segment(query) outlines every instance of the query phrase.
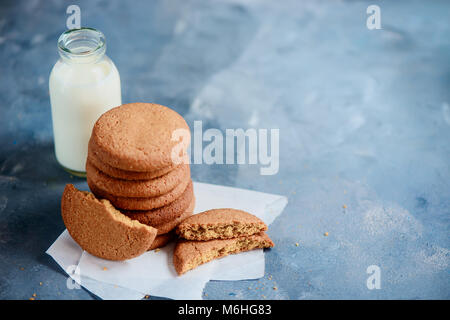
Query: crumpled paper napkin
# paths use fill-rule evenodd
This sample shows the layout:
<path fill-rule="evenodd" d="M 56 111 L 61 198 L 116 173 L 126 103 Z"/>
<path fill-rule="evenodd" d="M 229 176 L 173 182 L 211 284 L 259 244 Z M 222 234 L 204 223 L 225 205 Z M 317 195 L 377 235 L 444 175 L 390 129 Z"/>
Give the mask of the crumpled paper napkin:
<path fill-rule="evenodd" d="M 68 288 L 77 288 L 81 286 L 101 298 L 107 300 L 132 300 L 141 299 L 146 295 L 165 297 L 173 299 L 202 299 L 202 292 L 208 280 L 233 280 L 256 279 L 264 276 L 265 261 L 263 249 L 259 249 L 232 255 L 204 264 L 181 276 L 177 275 L 173 266 L 172 259 L 174 244 L 169 244 L 157 252 L 151 251 L 133 259 L 119 262 L 106 260 L 93 256 L 82 250 L 65 230 L 46 252 L 61 266 L 70 277 L 68 281 Z M 287 204 L 287 198 L 283 196 L 230 187 L 194 182 L 194 190 L 196 197 L 196 204 L 195 213 L 215 208 L 234 208 L 250 212 L 261 219 L 269 226 L 282 211 Z"/>

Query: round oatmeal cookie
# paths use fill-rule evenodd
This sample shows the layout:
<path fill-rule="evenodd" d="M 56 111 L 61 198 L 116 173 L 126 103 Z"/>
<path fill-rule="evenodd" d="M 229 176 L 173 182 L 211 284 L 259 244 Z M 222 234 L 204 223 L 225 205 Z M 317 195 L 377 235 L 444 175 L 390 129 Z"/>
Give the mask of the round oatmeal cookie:
<path fill-rule="evenodd" d="M 128 180 L 148 180 L 156 178 L 162 176 L 171 171 L 177 166 L 173 165 L 154 171 L 148 172 L 137 172 L 124 170 L 117 168 L 115 168 L 101 161 L 97 157 L 90 153 L 88 153 L 87 162 L 89 162 L 99 170 L 111 177 L 119 179 Z"/>
<path fill-rule="evenodd" d="M 113 178 L 100 171 L 88 161 L 86 164 L 86 176 L 94 183 L 96 187 L 111 195 L 123 197 L 135 197 L 140 198 L 155 197 L 169 192 L 177 186 L 181 181 L 189 179 L 190 175 L 190 169 L 189 165 L 180 165 L 173 170 L 162 176 L 151 180 L 125 180 Z"/>
<path fill-rule="evenodd" d="M 158 235 L 167 233 L 175 229 L 182 221 L 191 216 L 192 216 L 195 208 L 195 198 L 194 196 L 191 203 L 186 211 L 185 211 L 179 216 L 175 219 L 165 223 L 161 224 L 157 224 L 153 226 L 153 227 L 157 229 L 157 233 Z"/>
<path fill-rule="evenodd" d="M 112 109 L 103 114 L 94 125 L 89 145 L 89 151 L 101 161 L 113 167 L 128 171 L 145 172 L 152 172 L 176 164 L 180 164 L 179 160 L 184 159 L 190 140 L 190 131 L 188 125 L 181 115 L 169 108 L 161 105 L 150 103 L 129 103 Z"/>
<path fill-rule="evenodd" d="M 149 210 L 161 207 L 167 205 L 175 200 L 182 195 L 191 180 L 190 178 L 182 181 L 173 189 L 169 192 L 159 196 L 155 197 L 144 198 L 136 197 L 120 197 L 112 195 L 102 190 L 95 185 L 88 175 L 87 178 L 87 182 L 89 187 L 93 194 L 100 198 L 108 199 L 115 207 L 126 210 Z"/>
<path fill-rule="evenodd" d="M 152 226 L 155 225 L 161 225 L 172 221 L 177 218 L 188 209 L 192 201 L 194 195 L 193 192 L 193 186 L 192 182 L 190 182 L 183 193 L 176 200 L 165 206 L 150 210 L 143 210 L 139 211 L 131 210 L 121 210 L 121 212 L 130 218 L 138 221 L 144 224 Z"/>

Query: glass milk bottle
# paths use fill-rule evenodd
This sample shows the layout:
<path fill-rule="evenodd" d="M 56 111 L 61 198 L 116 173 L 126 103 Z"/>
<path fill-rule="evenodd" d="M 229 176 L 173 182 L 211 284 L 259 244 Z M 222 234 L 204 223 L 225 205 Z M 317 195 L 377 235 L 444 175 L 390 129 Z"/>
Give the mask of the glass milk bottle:
<path fill-rule="evenodd" d="M 98 118 L 105 112 L 114 107 L 121 105 L 121 92 L 120 77 L 117 69 L 113 62 L 106 56 L 106 44 L 104 35 L 100 31 L 90 28 L 83 28 L 69 30 L 63 33 L 58 40 L 58 50 L 60 57 L 51 71 L 49 82 L 49 86 L 52 115 L 55 150 L 56 157 L 61 166 L 71 173 L 78 176 L 85 176 L 85 167 L 87 155 L 88 143 L 93 126 Z"/>

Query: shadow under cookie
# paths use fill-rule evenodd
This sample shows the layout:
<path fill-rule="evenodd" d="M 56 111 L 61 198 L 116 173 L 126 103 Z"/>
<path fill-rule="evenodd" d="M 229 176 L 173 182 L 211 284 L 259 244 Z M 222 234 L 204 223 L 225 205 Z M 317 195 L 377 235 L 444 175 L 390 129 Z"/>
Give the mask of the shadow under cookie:
<path fill-rule="evenodd" d="M 161 248 L 165 246 L 171 241 L 176 238 L 176 234 L 173 232 L 169 232 L 169 233 L 158 235 L 155 238 L 153 242 L 148 250 L 149 251 Z"/>

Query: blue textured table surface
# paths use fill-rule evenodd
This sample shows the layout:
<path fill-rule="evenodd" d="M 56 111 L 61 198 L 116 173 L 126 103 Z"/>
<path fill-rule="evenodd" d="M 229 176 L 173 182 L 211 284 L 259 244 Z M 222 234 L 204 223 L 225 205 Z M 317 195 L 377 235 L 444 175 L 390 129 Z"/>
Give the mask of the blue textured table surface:
<path fill-rule="evenodd" d="M 266 276 L 258 281 L 209 282 L 204 291 L 205 299 L 310 299 L 331 298 L 392 299 L 450 298 L 449 262 L 450 170 L 450 3 L 446 1 L 181 1 L 69 1 L 1 1 L 0 9 L 0 299 L 27 299 L 36 292 L 36 299 L 91 299 L 96 298 L 85 290 L 69 290 L 66 286 L 66 275 L 45 252 L 64 229 L 60 213 L 60 198 L 66 182 L 87 190 L 85 181 L 70 176 L 59 167 L 54 156 L 48 82 L 49 71 L 57 59 L 56 40 L 65 27 L 67 5 L 75 3 L 81 7 L 82 25 L 98 28 L 106 34 L 108 46 L 107 53 L 116 64 L 121 74 L 124 102 L 156 102 L 172 107 L 184 116 L 192 128 L 193 120 L 203 120 L 203 128 L 280 128 L 280 167 L 277 175 L 260 176 L 258 165 L 192 165 L 193 180 L 286 195 L 290 202 L 268 231 L 277 246 L 266 253 Z M 381 30 L 368 30 L 366 8 L 375 2 L 381 7 Z M 380 267 L 381 289 L 369 290 L 366 284 L 370 265 Z"/>

